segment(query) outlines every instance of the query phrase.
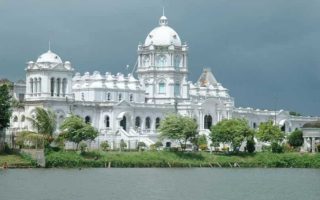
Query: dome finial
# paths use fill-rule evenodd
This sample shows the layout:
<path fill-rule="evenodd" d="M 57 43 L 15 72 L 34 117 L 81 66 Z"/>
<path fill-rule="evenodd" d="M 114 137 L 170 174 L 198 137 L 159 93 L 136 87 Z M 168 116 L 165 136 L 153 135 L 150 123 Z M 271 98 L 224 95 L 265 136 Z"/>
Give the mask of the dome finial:
<path fill-rule="evenodd" d="M 166 16 L 165 15 L 165 8 L 163 5 L 163 12 L 161 18 L 160 16 L 159 24 L 160 26 L 164 26 L 168 25 L 168 20 Z"/>

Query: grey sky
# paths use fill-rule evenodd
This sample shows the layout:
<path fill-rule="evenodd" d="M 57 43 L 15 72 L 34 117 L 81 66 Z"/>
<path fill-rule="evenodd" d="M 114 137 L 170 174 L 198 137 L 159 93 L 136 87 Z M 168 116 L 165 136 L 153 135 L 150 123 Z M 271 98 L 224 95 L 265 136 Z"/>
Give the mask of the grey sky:
<path fill-rule="evenodd" d="M 196 81 L 201 72 L 203 67 L 210 67 L 214 73 L 218 81 L 230 90 L 230 94 L 235 98 L 236 106 L 253 107 L 263 109 L 283 109 L 297 111 L 307 115 L 320 115 L 320 38 L 320 0 L 166 0 L 165 5 L 169 23 L 179 34 L 183 41 L 187 41 L 190 47 L 189 62 L 190 80 Z M 25 75 L 24 69 L 28 60 L 35 60 L 42 53 L 48 50 L 48 40 L 51 40 L 53 51 L 60 55 L 62 59 L 71 61 L 76 70 L 82 73 L 86 71 L 92 72 L 96 70 L 103 72 L 109 71 L 113 73 L 120 72 L 126 73 L 125 66 L 134 64 L 136 60 L 136 51 L 139 41 L 143 42 L 147 34 L 158 24 L 158 20 L 162 12 L 162 0 L 56 0 L 52 1 L 36 0 L 0 0 L 0 77 L 6 77 L 12 80 L 22 79 Z"/>

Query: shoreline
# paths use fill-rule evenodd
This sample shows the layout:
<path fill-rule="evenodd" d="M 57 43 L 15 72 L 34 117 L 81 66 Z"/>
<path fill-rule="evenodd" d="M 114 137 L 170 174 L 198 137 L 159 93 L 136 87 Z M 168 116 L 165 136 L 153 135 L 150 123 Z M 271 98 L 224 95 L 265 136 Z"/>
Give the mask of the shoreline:
<path fill-rule="evenodd" d="M 60 152 L 49 152 L 46 156 L 46 168 L 70 168 L 124 168 L 293 168 L 320 169 L 320 153 L 313 154 L 289 153 L 276 154 L 267 152 L 262 152 L 251 154 L 239 153 L 241 154 L 228 154 L 200 152 L 172 152 L 158 151 L 132 152 L 118 152 L 110 151 L 106 152 L 100 151 L 87 152 L 83 154 L 76 152 L 58 151 Z M 39 168 L 36 163 L 24 155 L 15 155 L 0 155 L 0 167 L 2 167 L 4 162 L 8 162 L 8 169 L 16 169 Z"/>

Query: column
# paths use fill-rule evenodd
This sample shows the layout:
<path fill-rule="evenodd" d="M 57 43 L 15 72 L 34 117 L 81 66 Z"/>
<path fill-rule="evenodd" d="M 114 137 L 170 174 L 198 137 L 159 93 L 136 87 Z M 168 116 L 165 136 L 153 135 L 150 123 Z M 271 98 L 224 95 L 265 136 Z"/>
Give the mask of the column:
<path fill-rule="evenodd" d="M 303 137 L 304 142 L 303 143 L 303 151 L 306 152 L 307 152 L 308 148 L 307 150 L 307 138 L 305 137 Z"/>
<path fill-rule="evenodd" d="M 312 139 L 311 142 L 311 152 L 314 153 L 315 153 L 315 139 L 317 138 L 313 137 L 310 139 Z"/>

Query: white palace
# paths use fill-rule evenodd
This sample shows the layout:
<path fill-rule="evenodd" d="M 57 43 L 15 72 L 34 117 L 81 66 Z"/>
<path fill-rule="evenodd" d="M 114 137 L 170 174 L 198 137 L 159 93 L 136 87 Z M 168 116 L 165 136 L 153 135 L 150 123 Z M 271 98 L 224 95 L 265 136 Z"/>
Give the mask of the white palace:
<path fill-rule="evenodd" d="M 6 134 L 14 135 L 20 131 L 33 129 L 26 117 L 34 117 L 36 107 L 49 108 L 56 113 L 58 125 L 71 113 L 82 117 L 86 122 L 90 123 L 101 133 L 92 144 L 98 146 L 100 141 L 108 140 L 112 147 L 116 147 L 122 138 L 127 143 L 129 148 L 135 148 L 137 141 L 143 141 L 147 146 L 155 143 L 158 139 L 157 127 L 162 119 L 169 113 L 178 113 L 192 117 L 198 122 L 200 133 L 208 135 L 210 126 L 226 118 L 246 118 L 251 128 L 258 128 L 261 122 L 272 120 L 281 127 L 283 131 L 287 133 L 300 128 L 307 122 L 320 120 L 316 117 L 291 116 L 288 111 L 280 110 L 274 111 L 235 107 L 234 100 L 230 95 L 228 90 L 219 83 L 209 68 L 204 69 L 197 82 L 194 83 L 188 80 L 188 45 L 182 42 L 177 32 L 168 25 L 168 19 L 163 15 L 159 21 L 159 25 L 147 34 L 144 44 L 139 44 L 137 50 L 138 54 L 137 63 L 135 69 L 136 77 L 132 74 L 125 75 L 120 72 L 114 75 L 108 72 L 102 73 L 95 71 L 91 73 L 87 72 L 83 74 L 76 73 L 70 61 L 64 61 L 56 54 L 49 50 L 49 51 L 39 56 L 35 62 L 31 61 L 26 64 L 26 81 L 14 83 L 14 98 L 24 101 L 24 107 L 14 109 L 11 122 L 11 127 Z M 168 141 L 165 145 L 171 145 Z"/>

